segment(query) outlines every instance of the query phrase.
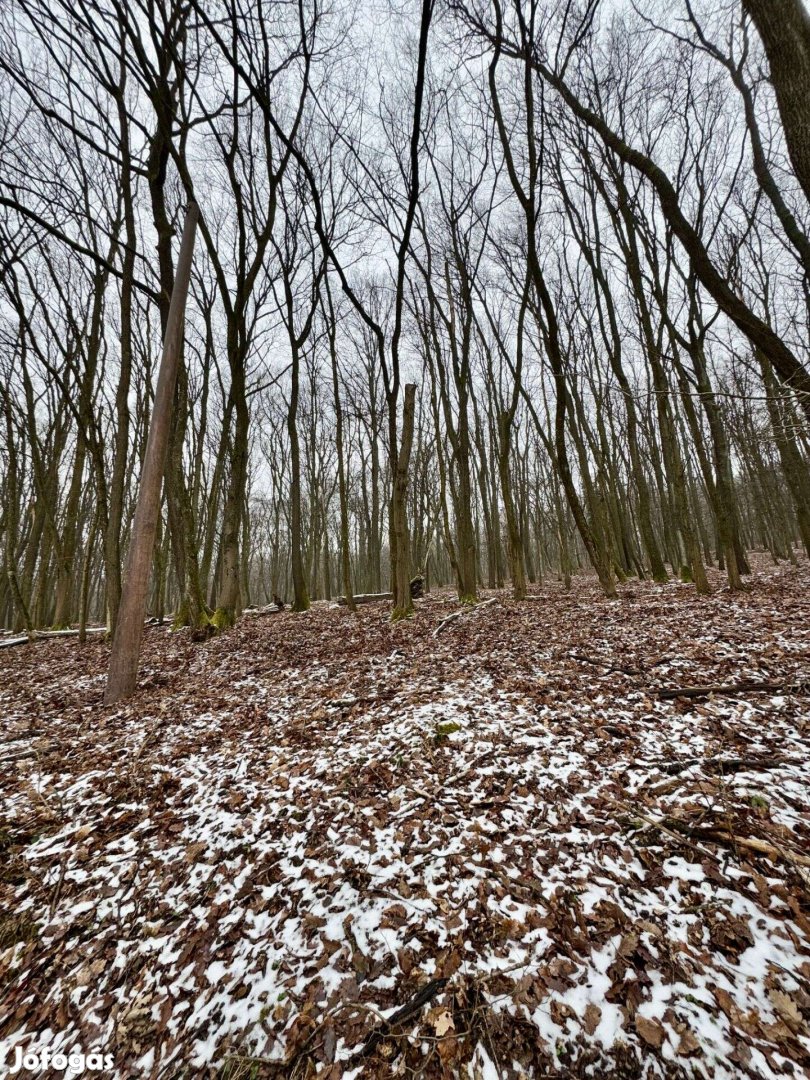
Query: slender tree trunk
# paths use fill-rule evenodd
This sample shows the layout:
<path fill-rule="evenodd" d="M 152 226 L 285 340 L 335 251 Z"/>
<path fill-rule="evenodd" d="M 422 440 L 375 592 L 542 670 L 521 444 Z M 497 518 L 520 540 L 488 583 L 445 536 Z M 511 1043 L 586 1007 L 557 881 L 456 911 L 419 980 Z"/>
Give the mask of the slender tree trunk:
<path fill-rule="evenodd" d="M 161 487 L 169 441 L 174 393 L 183 335 L 185 305 L 190 275 L 198 210 L 194 203 L 188 208 L 165 336 L 163 352 L 133 527 L 119 619 L 113 642 L 105 702 L 111 704 L 131 695 L 135 690 L 149 579 L 161 500 Z"/>
<path fill-rule="evenodd" d="M 414 434 L 416 385 L 406 384 L 404 390 L 404 400 L 401 443 L 396 459 L 391 508 L 393 550 L 392 555 L 392 566 L 394 573 L 394 600 L 391 618 L 396 621 L 413 613 L 413 603 L 410 590 L 410 547 L 407 520 L 407 495 L 411 453 Z"/>
<path fill-rule="evenodd" d="M 301 471 L 300 453 L 297 420 L 299 397 L 300 355 L 297 346 L 293 342 L 290 399 L 287 415 L 287 427 L 290 446 L 291 475 L 290 480 L 290 532 L 292 575 L 294 597 L 292 607 L 294 611 L 301 612 L 309 609 L 310 601 L 304 566 L 302 546 Z"/>
<path fill-rule="evenodd" d="M 502 411 L 498 417 L 498 433 L 499 437 L 498 468 L 501 490 L 506 519 L 508 557 L 513 596 L 514 600 L 523 600 L 526 596 L 526 577 L 524 565 L 523 545 L 512 488 L 512 480 L 510 466 L 511 434 L 512 417 L 509 411 Z"/>

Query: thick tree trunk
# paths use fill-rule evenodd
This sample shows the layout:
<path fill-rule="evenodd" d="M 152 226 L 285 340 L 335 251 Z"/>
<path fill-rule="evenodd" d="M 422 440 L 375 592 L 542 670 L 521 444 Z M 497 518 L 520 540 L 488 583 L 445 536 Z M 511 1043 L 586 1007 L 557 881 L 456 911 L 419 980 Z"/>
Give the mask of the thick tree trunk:
<path fill-rule="evenodd" d="M 810 202 L 810 14 L 802 0 L 743 0 L 743 6 L 755 23 L 763 43 L 770 67 L 771 81 L 774 87 L 791 162 L 806 197 Z"/>

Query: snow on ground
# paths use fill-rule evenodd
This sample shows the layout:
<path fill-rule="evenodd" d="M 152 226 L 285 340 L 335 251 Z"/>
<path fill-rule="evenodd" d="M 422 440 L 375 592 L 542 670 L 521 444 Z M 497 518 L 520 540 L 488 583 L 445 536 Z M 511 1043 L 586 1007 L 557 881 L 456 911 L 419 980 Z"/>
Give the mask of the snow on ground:
<path fill-rule="evenodd" d="M 107 644 L 56 639 L 0 654 L 0 1061 L 13 1062 L 15 1049 L 113 1053 L 119 1077 L 523 1077 L 799 1077 L 810 1070 L 810 810 L 806 682 L 810 668 L 810 570 L 761 564 L 750 593 L 699 598 L 679 584 L 627 583 L 618 601 L 605 601 L 585 579 L 568 596 L 552 583 L 519 605 L 506 597 L 432 632 L 455 605 L 447 594 L 426 599 L 409 622 L 390 626 L 384 605 L 365 606 L 356 617 L 323 604 L 306 614 L 245 618 L 234 631 L 202 645 L 155 627 L 147 633 L 141 691 L 123 707 L 102 707 Z M 785 690 L 660 701 L 658 688 L 746 681 L 784 682 Z"/>

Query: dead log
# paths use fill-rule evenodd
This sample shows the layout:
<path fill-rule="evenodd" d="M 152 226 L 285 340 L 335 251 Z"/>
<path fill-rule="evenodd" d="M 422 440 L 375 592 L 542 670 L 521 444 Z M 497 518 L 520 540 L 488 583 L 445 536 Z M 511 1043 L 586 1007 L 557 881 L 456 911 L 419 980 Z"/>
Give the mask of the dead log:
<path fill-rule="evenodd" d="M 80 634 L 80 629 L 67 629 L 69 630 L 49 631 L 35 631 L 32 636 L 27 635 L 9 639 L 0 640 L 0 649 L 13 647 L 27 644 L 35 641 L 58 637 L 74 637 Z M 92 634 L 107 633 L 107 627 L 87 627 L 85 633 Z"/>
<path fill-rule="evenodd" d="M 272 604 L 257 608 L 248 608 L 243 611 L 243 616 L 250 618 L 267 616 L 279 614 L 284 609 Z"/>
<path fill-rule="evenodd" d="M 393 592 L 387 592 L 383 593 L 355 594 L 353 598 L 356 605 L 371 603 L 393 601 Z M 336 602 L 342 606 L 346 606 L 347 600 L 345 596 L 337 597 Z"/>
<path fill-rule="evenodd" d="M 378 602 L 389 602 L 393 600 L 393 592 L 384 592 L 382 593 L 356 594 L 352 597 L 356 605 Z M 424 578 L 420 575 L 411 579 L 409 586 L 412 599 L 419 599 L 424 597 Z M 336 602 L 342 606 L 347 606 L 347 600 L 345 596 L 336 598 Z"/>
<path fill-rule="evenodd" d="M 32 636 L 25 635 L 21 637 L 11 638 L 0 641 L 0 649 L 14 647 L 27 644 L 37 638 L 36 634 Z"/>
<path fill-rule="evenodd" d="M 810 693 L 810 680 L 797 681 L 759 682 L 749 680 L 737 683 L 702 686 L 692 686 L 660 689 L 656 691 L 659 700 L 673 700 L 680 697 L 689 698 L 696 698 L 714 694 L 723 695 L 730 695 L 763 692 Z"/>

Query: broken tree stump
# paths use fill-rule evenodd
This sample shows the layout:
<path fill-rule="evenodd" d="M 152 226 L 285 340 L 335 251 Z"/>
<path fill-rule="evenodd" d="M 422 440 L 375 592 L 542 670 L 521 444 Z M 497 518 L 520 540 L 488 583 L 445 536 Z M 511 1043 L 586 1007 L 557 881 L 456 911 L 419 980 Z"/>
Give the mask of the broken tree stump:
<path fill-rule="evenodd" d="M 418 599 L 424 597 L 424 577 L 421 575 L 417 575 L 411 579 L 409 585 L 411 597 L 413 599 Z"/>

